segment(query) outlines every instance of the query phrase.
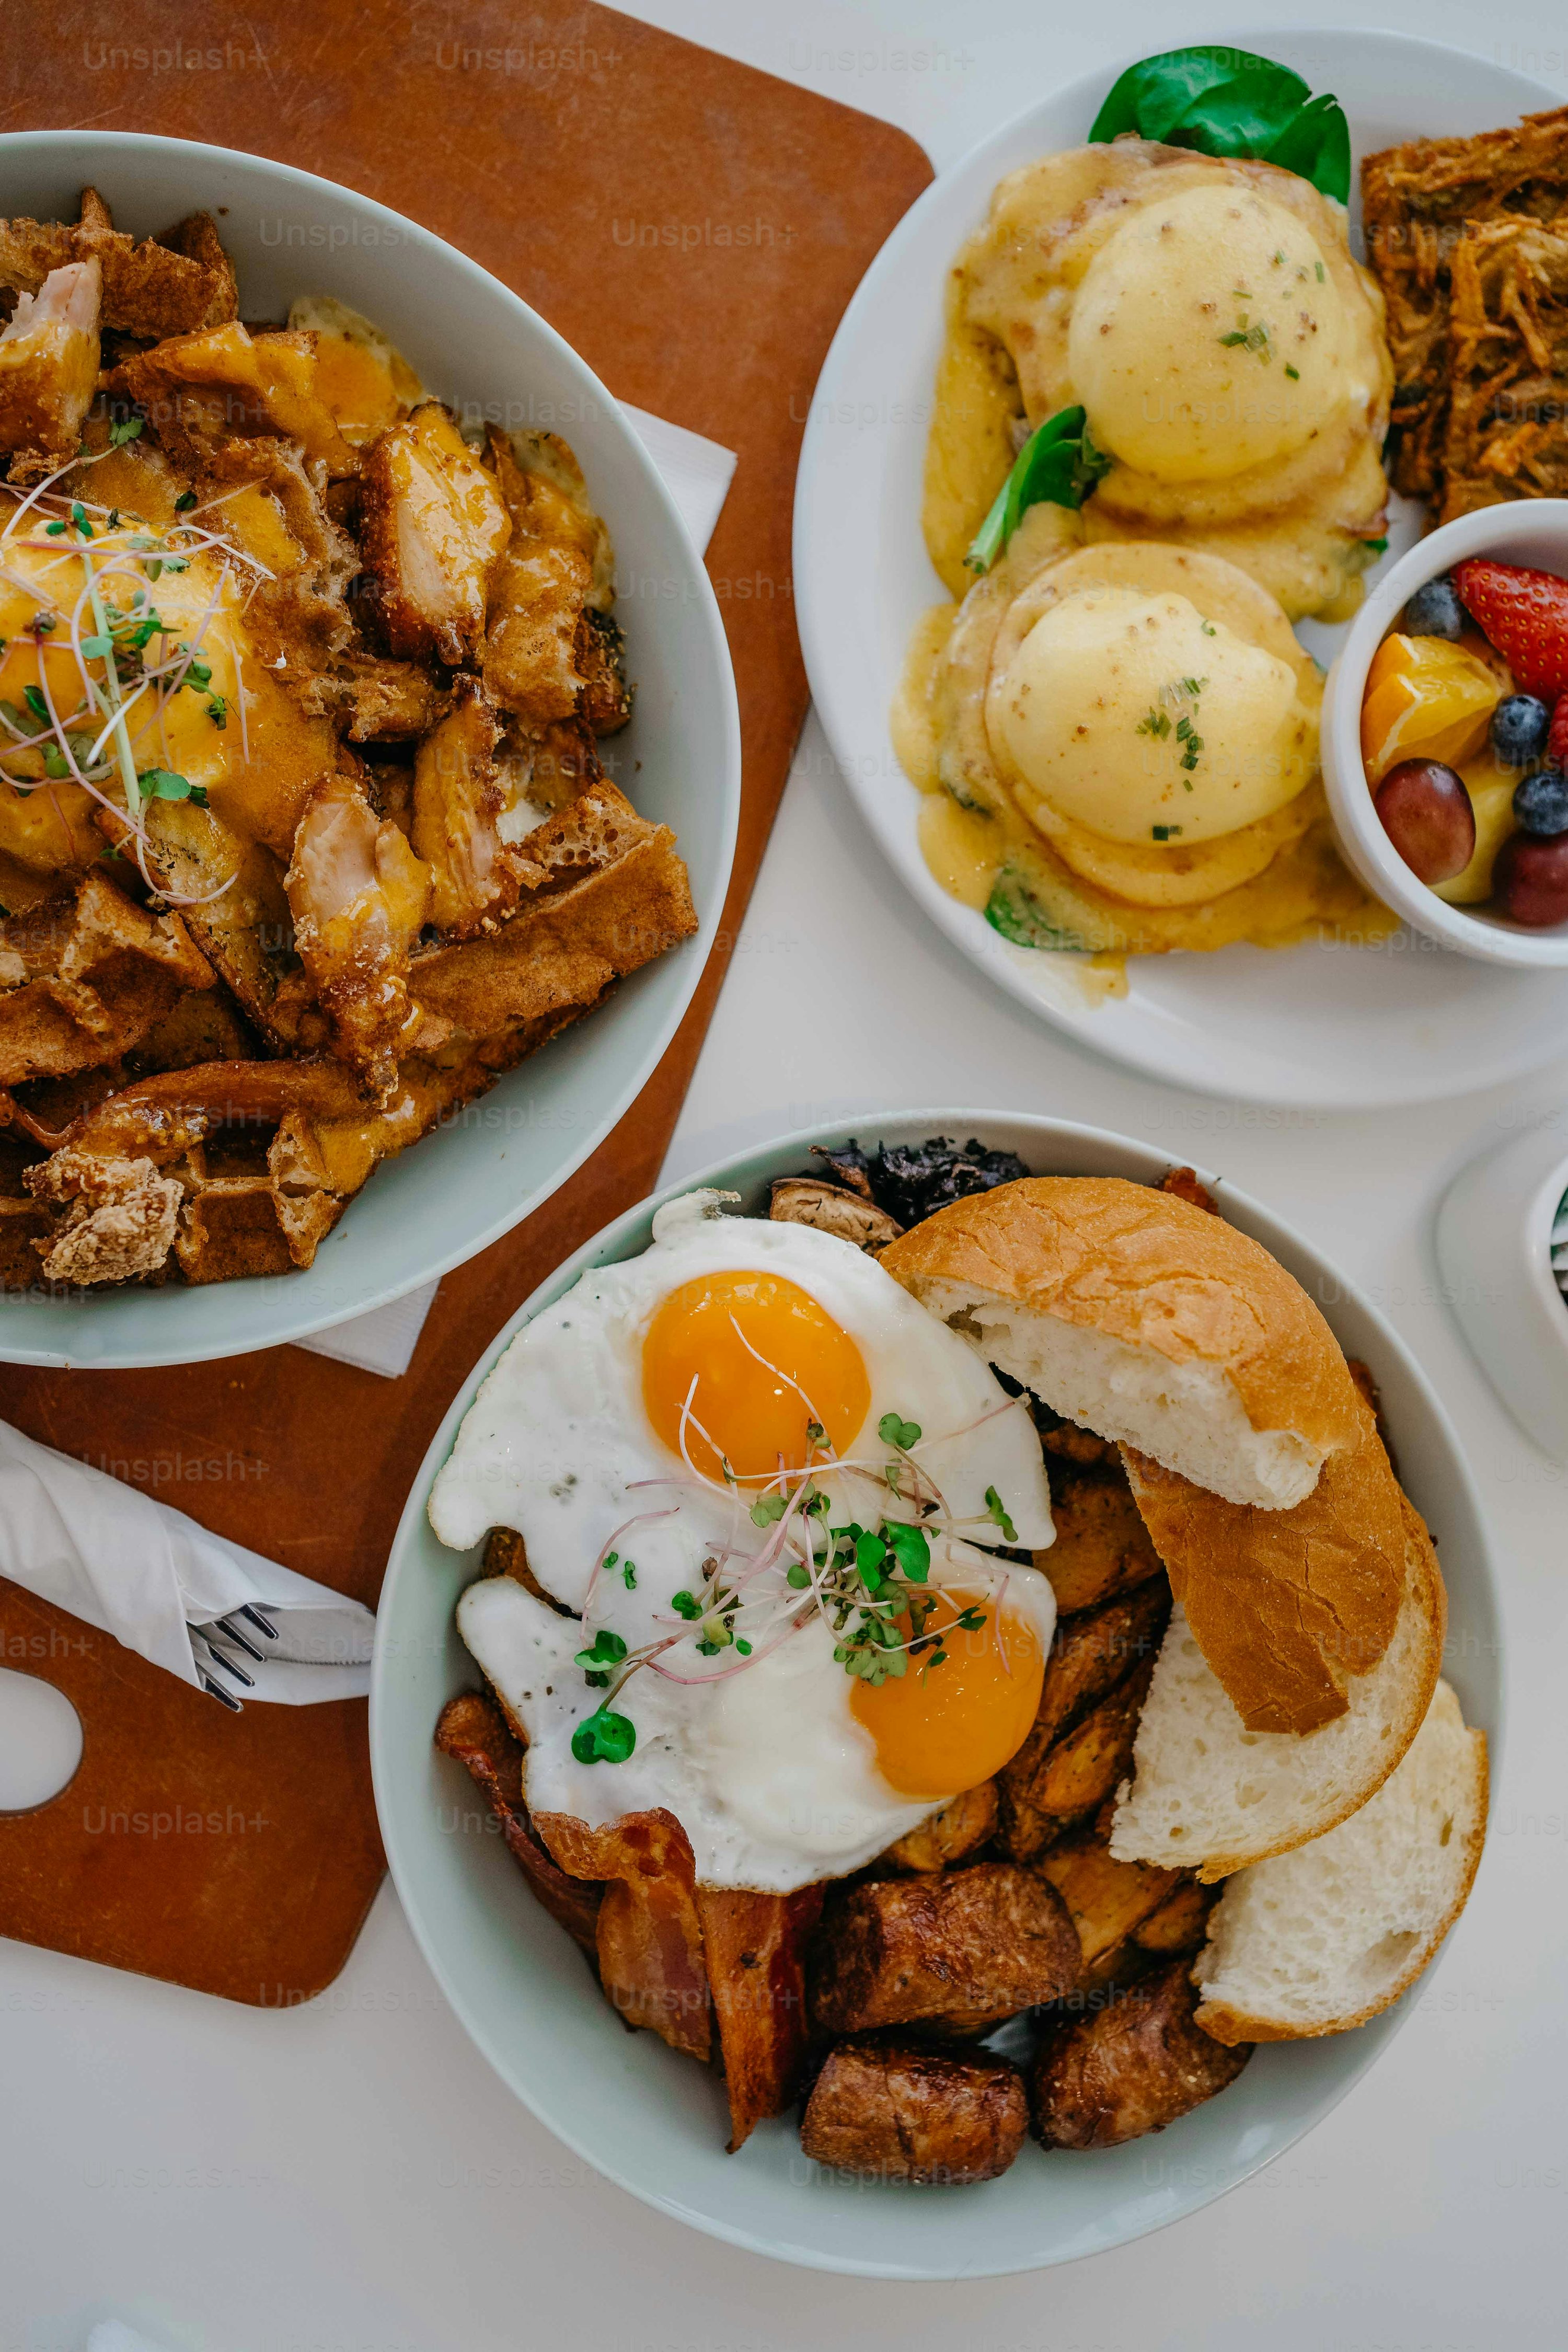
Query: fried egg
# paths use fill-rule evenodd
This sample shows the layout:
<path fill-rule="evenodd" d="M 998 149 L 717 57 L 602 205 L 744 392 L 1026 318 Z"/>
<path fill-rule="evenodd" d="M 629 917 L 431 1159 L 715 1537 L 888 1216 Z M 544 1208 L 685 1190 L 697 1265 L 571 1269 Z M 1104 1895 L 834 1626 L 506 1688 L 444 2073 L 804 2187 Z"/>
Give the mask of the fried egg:
<path fill-rule="evenodd" d="M 950 279 L 946 341 L 927 464 L 925 530 L 934 563 L 953 594 L 963 593 L 963 557 L 1025 433 L 1064 407 L 1082 404 L 1093 443 L 1114 462 L 1083 510 L 1089 538 L 1171 538 L 1225 557 L 1263 584 L 1291 616 L 1349 617 L 1384 527 L 1386 484 L 1380 457 L 1393 383 L 1377 285 L 1349 252 L 1344 213 L 1300 176 L 1266 163 L 1211 157 L 1139 140 L 1121 140 L 1053 155 L 1011 174 L 995 189 L 989 218 L 963 250 Z"/>
<path fill-rule="evenodd" d="M 522 1536 L 534 1591 L 510 1577 L 483 1579 L 462 1596 L 458 1630 L 528 1742 L 524 1792 L 531 1809 L 604 1825 L 631 1811 L 665 1806 L 688 1832 L 702 1884 L 783 1892 L 858 1868 L 949 1798 L 992 1777 L 1025 1738 L 1037 1711 L 1056 1610 L 1047 1577 L 1016 1557 L 1053 1540 L 1045 1463 L 1030 1415 L 971 1349 L 849 1242 L 805 1225 L 717 1214 L 717 1197 L 696 1192 L 659 1212 L 647 1252 L 592 1272 L 524 1328 L 485 1381 L 431 1494 L 429 1517 L 443 1542 L 466 1549 L 498 1525 Z M 824 1609 L 804 1559 L 823 1558 L 837 1528 L 903 1528 L 926 1569 L 900 1625 L 916 1648 L 885 1676 L 847 1671 L 858 1613 Z M 585 1721 L 606 1706 L 633 1728 L 635 1745 L 622 1761 L 583 1749 Z"/>

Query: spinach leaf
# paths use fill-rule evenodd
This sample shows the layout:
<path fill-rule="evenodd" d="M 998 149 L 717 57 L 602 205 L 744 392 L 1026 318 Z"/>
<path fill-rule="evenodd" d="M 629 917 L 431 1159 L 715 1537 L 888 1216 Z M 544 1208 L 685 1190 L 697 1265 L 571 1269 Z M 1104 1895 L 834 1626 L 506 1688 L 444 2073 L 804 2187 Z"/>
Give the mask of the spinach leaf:
<path fill-rule="evenodd" d="M 1048 501 L 1076 510 L 1110 467 L 1113 461 L 1095 446 L 1088 433 L 1084 408 L 1072 405 L 1057 413 L 1036 429 L 1023 447 L 965 556 L 966 565 L 981 574 L 989 570 L 1005 548 L 1026 509 Z"/>
<path fill-rule="evenodd" d="M 1028 949 L 1086 951 L 1088 944 L 1082 938 L 1054 924 L 1032 892 L 1023 873 L 1016 866 L 1005 866 L 997 877 L 984 909 L 985 919 L 1004 939 Z"/>
<path fill-rule="evenodd" d="M 1218 156 L 1266 160 L 1307 179 L 1325 194 L 1348 202 L 1350 173 L 1349 128 L 1336 100 L 1324 94 L 1311 99 L 1304 80 L 1290 68 L 1240 49 L 1202 45 L 1155 55 L 1127 69 L 1111 88 L 1089 134 L 1090 143 L 1103 143 L 1125 132 Z"/>
<path fill-rule="evenodd" d="M 1272 144 L 1263 152 L 1263 159 L 1306 179 L 1324 194 L 1348 205 L 1351 179 L 1351 152 L 1348 122 L 1336 100 L 1325 94 L 1312 99 L 1289 121 Z"/>

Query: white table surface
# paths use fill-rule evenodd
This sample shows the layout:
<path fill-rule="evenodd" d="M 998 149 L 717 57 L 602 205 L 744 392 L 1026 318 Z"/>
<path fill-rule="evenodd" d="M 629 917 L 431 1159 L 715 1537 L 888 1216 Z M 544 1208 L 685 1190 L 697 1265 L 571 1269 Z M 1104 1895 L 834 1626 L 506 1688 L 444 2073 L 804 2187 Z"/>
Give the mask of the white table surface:
<path fill-rule="evenodd" d="M 10 1943 L 0 1945 L 0 2352 L 79 2352 L 94 2318 L 122 2316 L 175 2352 L 498 2352 L 559 2344 L 581 2352 L 927 2352 L 954 2343 L 994 2352 L 1556 2352 L 1568 2339 L 1568 2157 L 1563 2121 L 1568 2067 L 1568 1720 L 1561 1688 L 1568 1588 L 1568 1475 L 1538 1455 L 1498 1406 L 1442 1307 L 1429 1246 L 1430 1211 L 1454 1169 L 1528 1121 L 1568 1120 L 1568 1071 L 1430 1110 L 1353 1117 L 1247 1109 L 1176 1093 L 1086 1057 L 1012 1008 L 917 919 L 846 803 L 820 731 L 808 723 L 780 821 L 670 1157 L 671 1174 L 779 1129 L 853 1108 L 940 1101 L 1055 1112 L 1135 1133 L 1222 1171 L 1302 1226 L 1373 1295 L 1423 1361 L 1463 1428 L 1491 1513 L 1505 1583 L 1511 1669 L 1510 1748 L 1477 1895 L 1398 2040 L 1371 2077 L 1286 2160 L 1207 2210 L 1141 2244 L 1046 2275 L 910 2288 L 789 2271 L 686 2231 L 592 2175 L 506 2094 L 453 2021 L 386 1886 L 338 1984 L 307 2009 L 258 2012 Z M 666 0 L 636 13 L 910 129 L 941 168 L 1043 85 L 1242 19 L 1175 20 L 1152 0 L 1116 0 L 1096 10 L 1001 0 Z M 1378 18 L 1568 81 L 1561 15 L 1532 0 L 1489 16 L 1452 0 L 1398 0 Z M 1279 0 L 1280 21 L 1358 21 L 1354 7 Z M 958 2226 L 958 2211 L 933 2197 L 932 2227 Z"/>

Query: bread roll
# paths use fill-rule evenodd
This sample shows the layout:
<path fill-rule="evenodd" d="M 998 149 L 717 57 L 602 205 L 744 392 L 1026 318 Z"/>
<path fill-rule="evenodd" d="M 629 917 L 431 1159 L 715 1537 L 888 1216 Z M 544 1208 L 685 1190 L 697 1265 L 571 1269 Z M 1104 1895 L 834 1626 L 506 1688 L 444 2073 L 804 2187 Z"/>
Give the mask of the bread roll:
<path fill-rule="evenodd" d="M 1171 1194 L 1116 1178 L 1028 1178 L 951 1204 L 889 1245 L 879 1262 L 924 1304 L 1056 1411 L 1148 1456 L 1235 1504 L 1289 1510 L 1312 1492 L 1324 1460 L 1362 1442 L 1360 1402 L 1342 1352 L 1314 1303 L 1267 1251 L 1223 1221 Z"/>
<path fill-rule="evenodd" d="M 1266 1510 L 1228 1502 L 1129 1448 L 1122 1453 L 1135 1500 L 1195 1642 L 1249 1732 L 1310 1733 L 1347 1712 L 1349 1680 L 1370 1674 L 1389 1648 L 1405 1589 L 1406 1530 L 1400 1493 L 1370 1410 L 1358 1401 L 1360 1443 L 1329 1455 L 1311 1495 L 1289 1510 Z"/>
<path fill-rule="evenodd" d="M 1360 1809 L 1392 1773 L 1417 1735 L 1437 1680 L 1446 1622 L 1446 1599 L 1429 1536 L 1415 1510 L 1401 1497 L 1405 1530 L 1405 1576 L 1394 1636 L 1371 1673 L 1346 1677 L 1344 1713 L 1306 1734 L 1248 1730 L 1177 1609 L 1158 1658 L 1134 1745 L 1132 1780 L 1119 1791 L 1110 1843 L 1115 1858 L 1194 1868 L 1207 1884 L 1320 1837 Z"/>
<path fill-rule="evenodd" d="M 1487 1811 L 1488 1760 L 1484 1734 L 1466 1728 L 1455 1693 L 1439 1682 L 1419 1734 L 1395 1770 L 1363 1807 L 1326 1835 L 1232 1877 L 1208 1921 L 1209 1939 L 1193 1972 L 1202 1996 L 1195 2021 L 1211 2037 L 1228 2044 L 1315 2036 L 1358 2026 L 1391 2005 L 1426 1967 L 1465 1904 L 1479 1861 Z"/>

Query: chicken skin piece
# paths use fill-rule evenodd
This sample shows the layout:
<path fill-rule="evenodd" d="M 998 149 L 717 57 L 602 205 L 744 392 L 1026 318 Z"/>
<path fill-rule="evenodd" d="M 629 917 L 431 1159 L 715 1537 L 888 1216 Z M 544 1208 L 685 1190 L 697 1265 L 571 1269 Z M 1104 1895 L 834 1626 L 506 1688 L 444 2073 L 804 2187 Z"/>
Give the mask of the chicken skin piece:
<path fill-rule="evenodd" d="M 476 678 L 466 675 L 456 681 L 451 711 L 420 743 L 416 756 L 412 837 L 416 852 L 427 863 L 432 876 L 431 919 L 441 932 L 461 939 L 491 929 L 516 909 L 521 887 L 535 887 L 543 878 L 542 869 L 509 838 L 507 794 L 495 755 L 500 720 Z M 530 830 L 539 813 L 523 808 L 522 831 Z"/>
<path fill-rule="evenodd" d="M 78 448 L 99 370 L 101 276 L 99 262 L 93 257 L 52 270 L 37 294 L 20 293 L 13 317 L 0 332 L 0 448 L 11 453 L 11 478 L 19 481 L 44 478 L 68 462 Z"/>
<path fill-rule="evenodd" d="M 474 662 L 482 643 L 490 582 L 511 531 L 510 520 L 493 478 L 463 442 L 447 410 L 428 401 L 381 436 L 363 459 L 361 537 L 363 555 L 380 587 L 383 628 L 391 653 L 405 657 L 436 657 L 452 667 Z"/>
<path fill-rule="evenodd" d="M 395 823 L 376 817 L 359 776 L 340 771 L 315 786 L 300 818 L 285 886 L 294 920 L 294 941 L 331 1028 L 333 1053 L 359 1073 L 368 1091 L 384 1104 L 397 1082 L 396 1045 L 410 1013 L 406 984 L 410 947 L 426 919 L 430 895 L 430 874 Z"/>

